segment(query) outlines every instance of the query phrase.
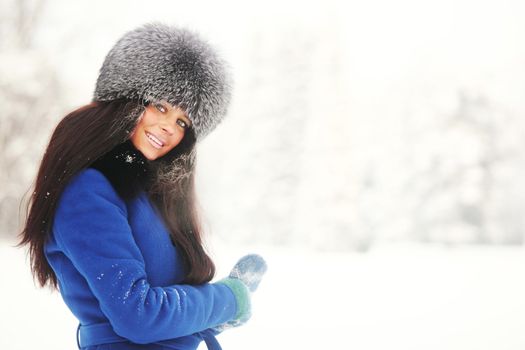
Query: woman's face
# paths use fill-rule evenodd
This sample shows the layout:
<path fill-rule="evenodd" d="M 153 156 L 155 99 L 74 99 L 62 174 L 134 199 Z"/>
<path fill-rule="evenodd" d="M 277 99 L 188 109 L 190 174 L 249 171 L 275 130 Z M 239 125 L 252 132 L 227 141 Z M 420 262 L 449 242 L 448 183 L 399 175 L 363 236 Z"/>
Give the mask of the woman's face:
<path fill-rule="evenodd" d="M 184 136 L 186 130 L 191 126 L 191 122 L 188 118 L 183 110 L 164 101 L 152 102 L 147 106 L 130 139 L 134 146 L 149 160 L 154 160 L 164 155 L 178 145 Z"/>

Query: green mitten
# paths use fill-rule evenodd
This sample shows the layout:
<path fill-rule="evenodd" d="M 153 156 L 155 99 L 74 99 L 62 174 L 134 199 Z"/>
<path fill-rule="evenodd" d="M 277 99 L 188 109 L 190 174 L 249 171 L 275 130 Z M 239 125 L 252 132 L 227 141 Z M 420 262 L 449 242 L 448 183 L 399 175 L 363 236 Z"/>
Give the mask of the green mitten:
<path fill-rule="evenodd" d="M 234 319 L 224 324 L 218 326 L 213 329 L 219 333 L 226 329 L 239 326 L 247 322 L 251 316 L 251 292 L 256 290 L 263 276 L 267 269 L 267 265 L 265 261 L 261 256 L 254 254 L 250 254 L 243 257 L 235 264 L 228 277 L 216 282 L 226 284 L 232 291 L 236 298 L 237 304 L 237 313 Z"/>
<path fill-rule="evenodd" d="M 237 304 L 237 312 L 233 320 L 227 322 L 228 327 L 236 327 L 241 325 L 247 322 L 251 316 L 251 296 L 248 288 L 240 279 L 228 277 L 216 282 L 224 284 L 230 288 L 235 296 Z"/>

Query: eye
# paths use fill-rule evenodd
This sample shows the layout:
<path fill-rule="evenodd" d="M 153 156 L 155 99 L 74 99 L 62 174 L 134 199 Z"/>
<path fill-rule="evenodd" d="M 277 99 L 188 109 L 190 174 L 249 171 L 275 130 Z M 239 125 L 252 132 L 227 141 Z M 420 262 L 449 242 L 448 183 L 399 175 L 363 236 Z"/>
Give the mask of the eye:
<path fill-rule="evenodd" d="M 177 119 L 177 124 L 183 128 L 186 129 L 189 127 L 187 123 L 182 119 Z"/>
<path fill-rule="evenodd" d="M 154 105 L 156 109 L 162 113 L 166 113 L 167 111 L 167 110 L 163 105 L 159 103 L 155 103 Z"/>

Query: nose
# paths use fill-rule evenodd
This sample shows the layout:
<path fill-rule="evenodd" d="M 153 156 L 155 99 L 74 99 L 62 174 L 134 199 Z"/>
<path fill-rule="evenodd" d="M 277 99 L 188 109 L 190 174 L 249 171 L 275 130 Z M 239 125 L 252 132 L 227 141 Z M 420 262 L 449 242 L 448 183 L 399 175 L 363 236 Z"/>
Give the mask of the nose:
<path fill-rule="evenodd" d="M 170 118 L 166 117 L 161 120 L 159 124 L 160 124 L 161 129 L 171 136 L 172 135 L 175 133 L 175 127 L 174 123 L 171 122 Z"/>

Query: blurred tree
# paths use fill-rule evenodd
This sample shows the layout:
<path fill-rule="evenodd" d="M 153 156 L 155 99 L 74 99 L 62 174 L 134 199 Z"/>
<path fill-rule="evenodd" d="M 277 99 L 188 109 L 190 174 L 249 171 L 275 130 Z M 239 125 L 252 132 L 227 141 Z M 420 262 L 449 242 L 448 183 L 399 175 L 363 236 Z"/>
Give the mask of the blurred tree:
<path fill-rule="evenodd" d="M 44 55 L 35 48 L 33 40 L 38 29 L 39 20 L 46 1 L 9 1 L 3 0 L 0 27 L 0 32 L 3 39 L 0 43 L 0 103 L 2 107 L 0 134 L 0 167 L 2 171 L 0 177 L 1 188 L 0 193 L 0 237 L 13 239 L 19 229 L 21 202 L 22 196 L 28 191 L 33 178 L 54 121 L 53 115 L 57 113 L 59 90 L 58 76 Z"/>
<path fill-rule="evenodd" d="M 502 169 L 510 169 L 514 174 L 519 174 L 519 159 L 523 152 L 523 141 L 516 137 L 516 129 L 511 127 L 513 119 L 509 114 L 500 109 L 485 96 L 459 91 L 456 109 L 442 118 L 433 118 L 434 124 L 425 129 L 412 133 L 411 143 L 418 146 L 412 149 L 412 158 L 427 157 L 427 162 L 419 158 L 419 164 L 427 164 L 407 178 L 405 190 L 413 200 L 413 206 L 411 236 L 417 240 L 450 243 L 522 243 L 523 233 L 514 226 L 522 223 L 523 219 L 512 218 L 513 223 L 508 222 L 497 213 L 513 212 L 512 207 L 517 205 L 522 198 L 510 195 L 504 182 L 517 179 L 502 178 Z"/>

